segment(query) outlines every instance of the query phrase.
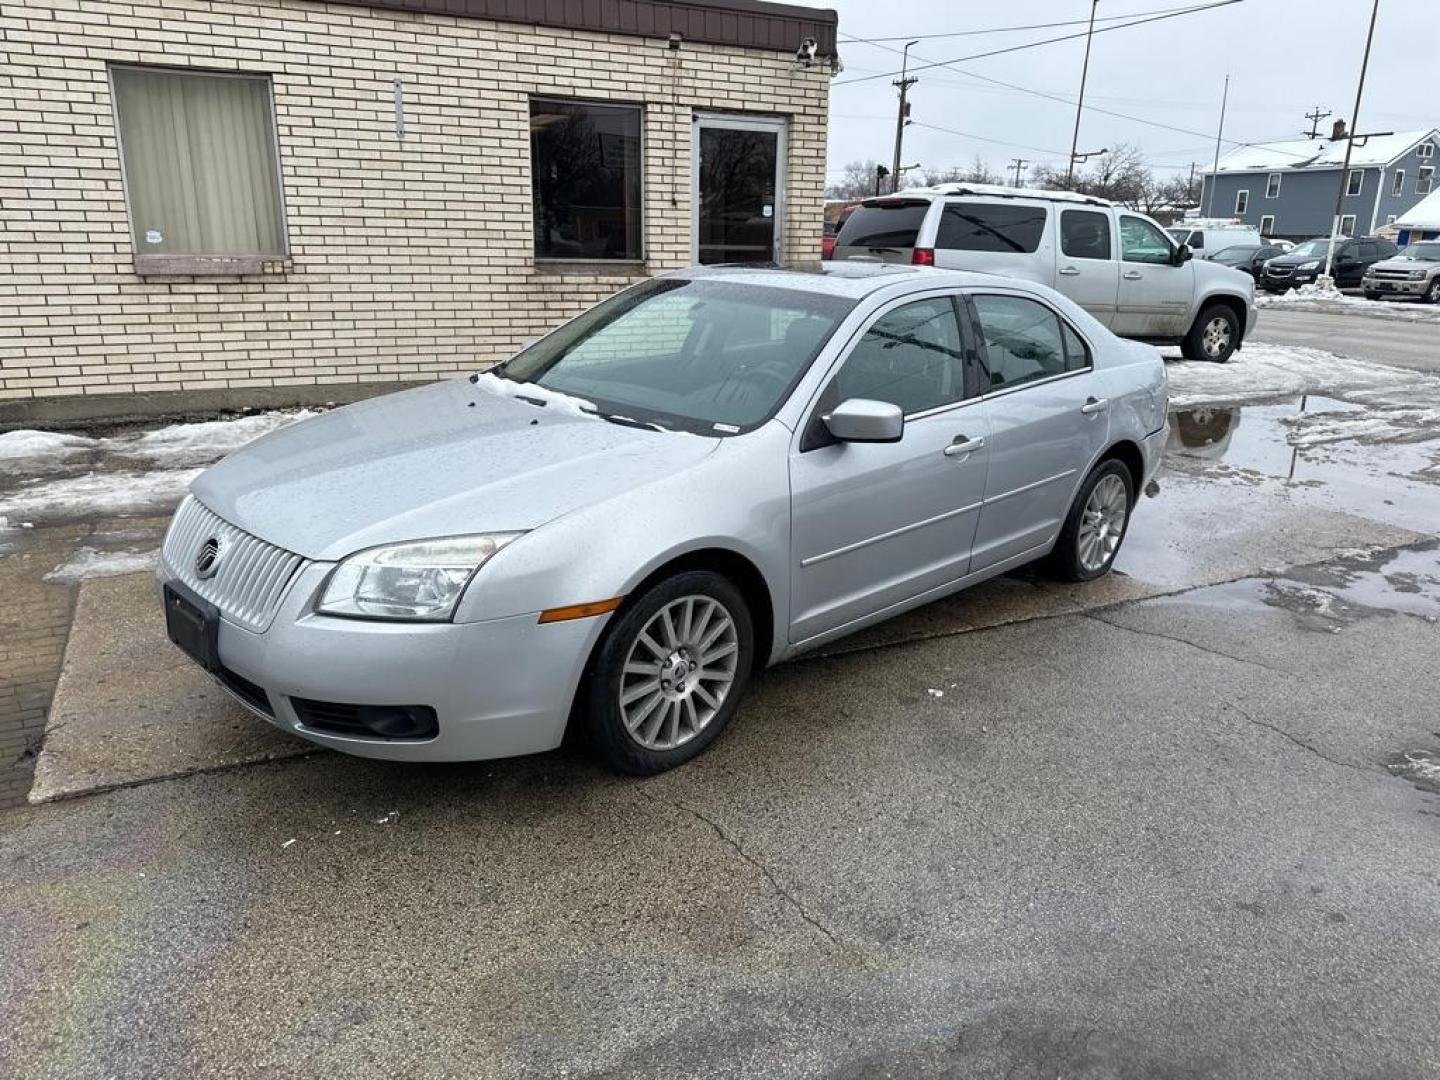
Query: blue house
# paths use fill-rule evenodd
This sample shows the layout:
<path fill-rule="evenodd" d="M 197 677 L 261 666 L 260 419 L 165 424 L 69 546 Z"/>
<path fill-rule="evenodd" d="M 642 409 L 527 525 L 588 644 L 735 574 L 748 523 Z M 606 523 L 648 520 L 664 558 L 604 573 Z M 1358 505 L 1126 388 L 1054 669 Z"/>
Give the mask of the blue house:
<path fill-rule="evenodd" d="M 1400 216 L 1394 226 L 1397 231 L 1396 242 L 1402 247 L 1414 241 L 1440 239 L 1440 188 L 1435 193 L 1427 197 L 1414 207 Z"/>
<path fill-rule="evenodd" d="M 1330 139 L 1307 139 L 1242 146 L 1221 159 L 1217 170 L 1206 171 L 1202 188 L 1200 214 L 1207 218 L 1236 218 L 1259 229 L 1262 234 L 1295 241 L 1330 234 L 1347 144 L 1343 121 L 1337 123 Z M 1342 205 L 1341 233 L 1362 236 L 1393 223 L 1433 191 L 1440 191 L 1435 172 L 1440 163 L 1440 130 L 1432 129 L 1396 133 L 1355 140 Z"/>

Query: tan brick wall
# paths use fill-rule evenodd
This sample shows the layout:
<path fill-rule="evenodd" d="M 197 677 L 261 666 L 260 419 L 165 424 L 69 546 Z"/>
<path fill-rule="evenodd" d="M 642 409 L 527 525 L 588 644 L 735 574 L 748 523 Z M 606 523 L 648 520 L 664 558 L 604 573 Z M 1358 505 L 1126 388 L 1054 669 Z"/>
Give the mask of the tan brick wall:
<path fill-rule="evenodd" d="M 633 271 L 577 272 L 536 266 L 533 258 L 528 121 L 529 94 L 643 103 L 645 245 L 649 272 L 690 263 L 690 146 L 693 111 L 758 112 L 789 118 L 785 232 L 788 257 L 811 257 L 818 249 L 822 215 L 828 73 L 796 69 L 787 55 L 687 43 L 674 55 L 664 41 L 389 12 L 302 0 L 0 0 L 0 399 L 100 393 L 411 380 L 474 370 L 633 279 Z M 281 273 L 232 278 L 136 276 L 107 73 L 111 61 L 268 73 L 272 75 L 291 256 Z M 395 134 L 392 79 L 405 81 L 406 137 Z"/>

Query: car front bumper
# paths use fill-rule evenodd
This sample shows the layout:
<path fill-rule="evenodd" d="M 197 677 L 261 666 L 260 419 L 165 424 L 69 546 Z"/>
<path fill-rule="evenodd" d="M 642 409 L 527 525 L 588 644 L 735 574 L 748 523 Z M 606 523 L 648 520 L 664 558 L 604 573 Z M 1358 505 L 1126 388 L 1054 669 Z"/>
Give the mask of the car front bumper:
<path fill-rule="evenodd" d="M 1423 295 L 1430 288 L 1431 282 L 1425 279 L 1413 280 L 1391 279 L 1381 279 L 1366 277 L 1361 284 L 1365 292 L 1392 293 L 1399 295 Z"/>
<path fill-rule="evenodd" d="M 469 623 L 409 623 L 347 619 L 315 614 L 311 603 L 332 564 L 310 563 L 297 574 L 267 630 L 259 634 L 220 618 L 217 643 L 222 666 L 264 691 L 269 711 L 237 695 L 241 703 L 279 728 L 317 744 L 357 756 L 404 761 L 462 761 L 513 756 L 550 750 L 559 746 L 588 658 L 609 617 L 603 616 L 540 624 L 537 613 Z M 356 705 L 428 706 L 435 709 L 438 731 L 432 738 L 410 739 L 346 736 L 305 726 L 294 699 Z M 161 586 L 177 578 L 163 563 L 156 574 Z"/>

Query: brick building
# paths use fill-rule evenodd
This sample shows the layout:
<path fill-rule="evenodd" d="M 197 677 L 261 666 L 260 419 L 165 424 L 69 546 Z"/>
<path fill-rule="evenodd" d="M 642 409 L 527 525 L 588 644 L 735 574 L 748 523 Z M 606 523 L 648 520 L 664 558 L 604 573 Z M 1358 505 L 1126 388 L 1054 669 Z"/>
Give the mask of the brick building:
<path fill-rule="evenodd" d="M 833 11 L 740 0 L 0 0 L 0 188 L 5 234 L 0 250 L 0 423 L 355 396 L 376 385 L 423 380 L 474 370 L 641 275 L 700 262 L 814 258 L 821 236 L 828 89 L 837 23 Z"/>

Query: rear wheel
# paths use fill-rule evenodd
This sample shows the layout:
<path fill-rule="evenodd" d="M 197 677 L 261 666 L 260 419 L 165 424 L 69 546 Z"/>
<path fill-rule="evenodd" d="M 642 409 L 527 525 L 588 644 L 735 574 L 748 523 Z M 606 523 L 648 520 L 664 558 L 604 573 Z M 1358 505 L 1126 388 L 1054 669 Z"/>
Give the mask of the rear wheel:
<path fill-rule="evenodd" d="M 1049 567 L 1053 574 L 1063 580 L 1076 582 L 1092 580 L 1110 571 L 1125 536 L 1134 500 L 1136 480 L 1125 465 L 1117 459 L 1109 459 L 1098 464 L 1081 485 L 1049 559 Z"/>
<path fill-rule="evenodd" d="M 1225 362 L 1229 360 L 1238 345 L 1240 337 L 1239 321 L 1234 312 L 1228 306 L 1216 304 L 1204 309 L 1182 343 L 1182 353 L 1187 359 Z"/>
<path fill-rule="evenodd" d="M 591 744 L 603 762 L 616 771 L 649 775 L 670 769 L 696 756 L 724 730 L 737 708 L 752 667 L 754 644 L 753 624 L 743 596 L 728 579 L 707 571 L 688 571 L 662 581 L 647 591 L 608 628 L 593 663 L 587 691 L 585 725 Z"/>

